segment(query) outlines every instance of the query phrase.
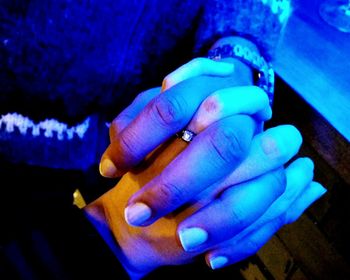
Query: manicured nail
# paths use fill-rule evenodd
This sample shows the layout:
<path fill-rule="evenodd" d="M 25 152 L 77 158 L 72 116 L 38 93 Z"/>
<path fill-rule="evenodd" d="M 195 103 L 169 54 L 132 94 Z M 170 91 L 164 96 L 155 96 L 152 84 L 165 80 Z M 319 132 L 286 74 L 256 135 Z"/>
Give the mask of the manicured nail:
<path fill-rule="evenodd" d="M 99 167 L 99 171 L 102 176 L 109 178 L 113 178 L 117 176 L 118 174 L 118 172 L 116 167 L 112 161 L 108 158 L 104 158 L 100 163 Z"/>
<path fill-rule="evenodd" d="M 198 246 L 204 243 L 208 238 L 208 233 L 204 230 L 203 229 L 194 227 L 195 228 L 187 228 L 179 231 L 179 238 L 182 245 L 185 251 L 191 251 L 195 249 Z"/>
<path fill-rule="evenodd" d="M 228 259 L 226 257 L 222 256 L 218 256 L 214 257 L 209 260 L 210 264 L 210 266 L 213 270 L 218 269 L 223 267 L 228 263 Z"/>
<path fill-rule="evenodd" d="M 152 210 L 145 204 L 143 203 L 135 203 L 126 207 L 124 214 L 126 222 L 130 225 L 136 226 L 140 226 L 150 218 L 152 214 Z"/>

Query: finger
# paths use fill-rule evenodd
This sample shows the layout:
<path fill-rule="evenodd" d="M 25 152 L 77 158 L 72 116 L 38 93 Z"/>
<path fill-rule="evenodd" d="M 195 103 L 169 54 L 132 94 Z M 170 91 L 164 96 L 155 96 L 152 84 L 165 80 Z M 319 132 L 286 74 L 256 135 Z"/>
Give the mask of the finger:
<path fill-rule="evenodd" d="M 252 232 L 253 232 L 273 220 L 278 219 L 287 211 L 304 190 L 310 183 L 313 177 L 313 164 L 311 160 L 307 158 L 300 158 L 290 164 L 286 170 L 286 186 L 285 190 L 268 208 L 261 216 L 250 225 L 234 234 L 235 240 L 237 240 Z M 210 238 L 212 244 L 221 242 L 224 234 L 228 232 L 229 227 L 235 226 L 234 224 L 226 224 L 222 221 L 223 227 L 207 226 L 208 219 L 204 217 L 212 216 L 218 219 L 224 219 L 220 216 L 226 216 L 228 212 L 214 212 L 215 210 L 209 206 L 201 210 L 202 214 L 200 216 L 196 214 L 193 215 L 182 223 L 181 227 L 196 227 L 195 225 L 201 225 L 205 224 L 205 228 L 208 228 L 207 233 Z M 270 190 L 266 190 L 267 185 L 266 185 L 260 189 L 263 189 L 266 193 Z M 230 220 L 230 216 L 224 218 Z M 228 240 L 234 236 L 228 236 Z"/>
<path fill-rule="evenodd" d="M 302 137 L 298 129 L 291 125 L 281 125 L 270 129 L 269 129 L 254 137 L 251 148 L 248 155 L 245 159 L 225 180 L 222 184 L 229 185 L 234 185 L 240 182 L 254 178 L 285 164 L 294 156 L 298 153 L 302 143 Z"/>
<path fill-rule="evenodd" d="M 268 97 L 264 91 L 258 87 L 252 86 L 246 86 L 244 87 L 236 87 L 220 89 L 209 96 L 203 101 L 195 115 L 188 126 L 188 129 L 196 133 L 199 133 L 216 121 L 234 115 L 239 114 L 258 115 L 256 116 L 265 118 L 257 121 L 265 121 L 272 116 L 269 112 L 271 112 Z"/>
<path fill-rule="evenodd" d="M 248 154 L 238 166 L 226 177 L 222 180 L 215 183 L 197 195 L 194 199 L 198 201 L 198 206 L 200 207 L 209 203 L 212 199 L 226 188 L 255 178 L 278 168 L 285 164 L 297 154 L 302 143 L 302 138 L 300 133 L 294 126 L 288 125 L 281 125 L 269 129 L 259 134 L 254 136 Z"/>
<path fill-rule="evenodd" d="M 310 186 L 301 194 L 286 212 L 285 215 L 284 220 L 285 224 L 288 224 L 292 223 L 298 219 L 306 209 L 307 208 L 327 192 L 326 188 L 324 186 L 317 182 L 311 182 Z"/>
<path fill-rule="evenodd" d="M 213 269 L 217 269 L 232 264 L 236 263 L 249 257 L 257 253 L 281 227 L 298 219 L 307 208 L 323 195 L 327 192 L 323 186 L 316 182 L 312 182 L 299 197 L 291 204 L 286 213 L 282 217 L 278 217 L 272 220 L 240 239 L 235 238 L 221 244 L 216 248 L 206 254 L 206 260 L 208 265 Z"/>
<path fill-rule="evenodd" d="M 281 225 L 274 221 L 265 225 L 238 242 L 225 242 L 219 247 L 215 250 L 208 252 L 205 257 L 208 266 L 215 270 L 238 262 L 244 260 L 258 252 L 264 244 L 266 244 L 271 238 L 279 229 Z"/>
<path fill-rule="evenodd" d="M 128 223 L 135 226 L 146 225 L 152 223 L 159 218 L 173 211 L 183 205 L 201 191 L 226 175 L 240 163 L 246 155 L 249 148 L 255 127 L 255 122 L 248 116 L 239 115 L 232 117 L 226 118 L 214 124 L 200 134 L 169 164 L 165 168 L 160 175 L 147 184 L 130 198 L 125 214 Z"/>
<path fill-rule="evenodd" d="M 310 158 L 299 158 L 288 166 L 286 170 L 286 174 L 287 182 L 286 188 L 284 192 L 272 205 L 257 222 L 257 227 L 279 217 L 289 209 L 294 202 L 305 190 L 310 184 L 313 179 L 314 173 L 313 174 L 314 165 Z"/>
<path fill-rule="evenodd" d="M 234 64 L 230 63 L 213 61 L 213 60 L 205 58 L 195 58 L 186 64 L 180 67 L 176 70 L 165 77 L 161 87 L 152 88 L 141 93 L 136 97 L 134 101 L 117 116 L 112 123 L 113 127 L 112 135 L 116 135 L 128 125 L 144 108 L 151 100 L 162 92 L 183 81 L 194 77 L 203 75 L 224 76 L 230 75 L 234 70 Z"/>
<path fill-rule="evenodd" d="M 285 190 L 281 196 L 275 201 L 262 216 L 251 225 L 245 229 L 235 236 L 235 239 L 239 239 L 244 236 L 256 230 L 271 221 L 278 218 L 283 216 L 302 193 L 307 189 L 311 182 L 313 178 L 313 174 L 314 166 L 312 161 L 308 158 L 299 158 L 290 164 L 286 169 L 286 186 Z"/>
<path fill-rule="evenodd" d="M 123 129 L 106 150 L 102 157 L 100 167 L 101 174 L 106 177 L 114 177 L 122 175 L 131 168 L 136 165 L 152 151 L 171 137 L 187 125 L 203 100 L 211 93 L 220 88 L 227 87 L 232 83 L 229 78 L 203 76 L 189 79 L 181 83 L 174 86 L 160 95 L 151 100 L 136 118 Z"/>
<path fill-rule="evenodd" d="M 201 58 L 196 58 L 185 64 L 166 76 L 163 81 L 162 86 L 162 92 L 169 89 L 175 85 L 188 79 L 198 76 L 206 75 L 221 76 L 226 76 L 231 74 L 234 70 L 234 64 L 231 63 L 214 61 L 210 59 L 199 57 Z"/>
<path fill-rule="evenodd" d="M 130 124 L 132 120 L 136 118 L 136 117 L 153 98 L 160 94 L 161 88 L 157 87 L 145 91 L 139 94 L 130 105 L 123 110 L 111 123 L 109 132 L 110 136 L 110 140 L 112 143 L 118 135 L 126 126 Z"/>
<path fill-rule="evenodd" d="M 144 108 L 146 104 L 161 92 L 166 90 L 175 85 L 185 80 L 198 76 L 206 75 L 219 76 L 226 76 L 231 74 L 234 70 L 234 64 L 225 62 L 214 61 L 210 59 L 206 58 L 199 57 L 194 59 L 182 66 L 177 69 L 165 77 L 162 83 L 162 87 L 158 87 L 147 90 L 139 94 L 136 98 L 115 120 L 117 124 L 121 123 L 122 124 L 117 126 L 124 128 L 131 120 L 135 118 L 138 113 Z"/>
<path fill-rule="evenodd" d="M 208 205 L 202 208 L 180 224 L 177 231 L 180 242 L 185 251 L 201 251 L 233 237 L 251 224 L 260 217 L 284 190 L 285 186 L 285 175 L 283 168 L 273 171 L 256 179 L 230 188 L 226 190 L 216 199 Z M 206 235 L 206 239 L 202 238 L 198 239 L 197 231 Z"/>
<path fill-rule="evenodd" d="M 271 106 L 267 106 L 269 107 L 266 107 L 262 110 L 257 112 L 254 116 L 257 120 L 263 121 L 267 121 L 271 119 L 273 114 Z"/>

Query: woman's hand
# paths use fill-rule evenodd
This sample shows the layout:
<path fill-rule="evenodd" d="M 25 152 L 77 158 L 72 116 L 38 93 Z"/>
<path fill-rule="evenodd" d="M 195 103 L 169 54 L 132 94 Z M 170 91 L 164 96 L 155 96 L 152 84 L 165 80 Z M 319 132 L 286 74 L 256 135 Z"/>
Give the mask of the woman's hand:
<path fill-rule="evenodd" d="M 130 196 L 140 190 L 170 163 L 171 157 L 176 155 L 183 149 L 180 144 L 186 145 L 177 139 L 168 142 L 152 156 L 147 158 L 138 168 L 125 174 L 116 186 L 86 208 L 93 220 L 97 220 L 105 230 L 104 235 L 130 274 L 138 278 L 163 265 L 177 265 L 187 263 L 204 254 L 208 265 L 215 269 L 237 262 L 257 252 L 280 227 L 297 219 L 305 209 L 325 192 L 324 188 L 317 183 L 313 181 L 313 166 L 312 161 L 306 158 L 297 159 L 285 169 L 280 167 L 257 178 L 243 183 L 231 185 L 227 182 L 209 188 L 195 197 L 187 204 L 173 212 L 160 218 L 149 226 L 135 227 L 128 224 L 124 217 L 124 210 Z M 280 144 L 286 143 L 295 130 L 288 126 L 278 126 L 254 137 L 252 147 L 252 154 L 264 155 L 264 143 L 269 142 Z M 231 179 L 241 176 L 233 172 Z M 266 157 L 263 161 L 273 161 L 273 158 Z M 288 145 L 283 148 L 288 151 Z"/>
<path fill-rule="evenodd" d="M 179 264 L 191 261 L 193 257 L 205 253 L 208 265 L 217 268 L 240 260 L 254 253 L 284 224 L 293 221 L 315 200 L 326 191 L 323 187 L 312 181 L 312 162 L 307 159 L 299 159 L 285 170 L 283 166 L 297 153 L 301 143 L 301 136 L 293 126 L 280 126 L 257 134 L 255 129 L 259 123 L 268 118 L 271 114 L 263 92 L 253 87 L 227 88 L 216 91 L 215 98 L 218 110 L 208 111 L 205 105 L 211 94 L 204 95 L 204 102 L 200 103 L 188 124 L 195 132 L 199 133 L 189 145 L 179 139 L 168 136 L 167 141 L 145 155 L 145 160 L 135 160 L 140 163 L 124 176 L 116 187 L 87 208 L 92 215 L 101 218 L 106 228 L 110 228 L 121 249 L 124 262 L 133 272 L 136 268 L 144 272 L 150 271 L 159 266 L 169 264 Z M 151 115 L 155 100 L 181 84 L 192 85 L 197 77 L 189 77 L 171 86 L 163 85 L 164 94 L 159 95 L 160 89 L 154 89 L 144 93 L 114 121 L 111 127 L 111 145 L 104 155 L 104 159 L 112 160 L 115 146 L 121 151 L 120 147 L 124 144 L 121 135 L 127 131 L 129 137 L 135 132 L 146 135 L 155 119 L 145 117 Z M 234 147 L 229 137 L 225 137 L 226 143 L 220 143 L 220 135 L 225 136 L 225 127 L 234 128 Z M 227 102 L 227 92 L 234 92 L 241 103 Z M 128 223 L 124 220 L 124 208 L 128 205 L 135 205 L 131 212 L 128 206 L 125 212 Z M 137 153 L 141 148 L 141 141 L 134 152 L 131 148 L 126 151 Z M 238 149 L 241 143 L 247 143 L 245 149 Z M 145 146 L 149 145 L 151 139 L 145 139 Z M 189 87 L 183 86 L 180 91 L 186 91 Z M 208 81 L 215 77 L 203 76 Z M 143 225 L 135 228 L 129 224 Z M 243 97 L 242 93 L 252 93 Z M 217 102 L 220 98 L 226 102 Z M 204 91 L 209 89 L 198 87 Z M 143 127 L 141 119 L 146 123 Z M 139 250 L 136 256 L 134 250 Z"/>
<path fill-rule="evenodd" d="M 224 179 L 239 165 L 246 156 L 250 148 L 252 138 L 263 121 L 271 116 L 268 98 L 262 90 L 253 86 L 237 86 L 243 83 L 249 83 L 237 73 L 232 74 L 232 66 L 226 63 L 216 62 L 206 59 L 196 59 L 180 68 L 166 78 L 163 84 L 163 90 L 161 95 L 159 89 L 153 89 L 142 94 L 113 121 L 110 130 L 111 143 L 101 159 L 101 173 L 107 176 L 112 176 L 117 174 L 116 165 L 120 175 L 138 164 L 155 150 L 161 148 L 162 143 L 173 138 L 175 134 L 187 125 L 198 134 L 188 146 L 182 146 L 183 150 L 158 177 L 151 181 L 139 192 L 131 198 L 126 212 L 128 221 L 134 225 L 146 225 L 173 211 L 197 194 L 216 182 Z M 186 73 L 192 73 L 189 77 Z M 199 76 L 193 77 L 194 73 Z M 175 78 L 179 76 L 184 79 Z M 251 174 L 255 176 L 260 174 Z"/>

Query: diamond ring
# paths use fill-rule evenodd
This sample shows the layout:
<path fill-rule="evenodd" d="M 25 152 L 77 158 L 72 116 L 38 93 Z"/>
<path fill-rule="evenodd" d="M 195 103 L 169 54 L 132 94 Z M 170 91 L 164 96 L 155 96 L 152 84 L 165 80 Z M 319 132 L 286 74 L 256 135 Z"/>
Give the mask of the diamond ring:
<path fill-rule="evenodd" d="M 189 130 L 185 129 L 183 130 L 179 133 L 177 134 L 178 138 L 180 138 L 184 141 L 189 143 L 190 142 L 191 142 L 196 135 L 195 133 Z"/>

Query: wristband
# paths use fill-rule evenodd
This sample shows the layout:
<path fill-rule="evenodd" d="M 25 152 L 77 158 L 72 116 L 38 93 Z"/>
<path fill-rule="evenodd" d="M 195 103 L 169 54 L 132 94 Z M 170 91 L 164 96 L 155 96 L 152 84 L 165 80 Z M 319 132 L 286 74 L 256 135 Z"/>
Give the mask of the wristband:
<path fill-rule="evenodd" d="M 225 58 L 235 58 L 246 64 L 253 69 L 255 76 L 254 80 L 254 84 L 264 90 L 268 96 L 270 105 L 272 105 L 274 93 L 275 74 L 271 64 L 266 61 L 264 57 L 260 55 L 256 52 L 245 46 L 238 44 L 226 44 L 219 47 L 214 48 L 208 52 L 208 58 L 215 60 L 219 60 Z"/>

